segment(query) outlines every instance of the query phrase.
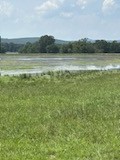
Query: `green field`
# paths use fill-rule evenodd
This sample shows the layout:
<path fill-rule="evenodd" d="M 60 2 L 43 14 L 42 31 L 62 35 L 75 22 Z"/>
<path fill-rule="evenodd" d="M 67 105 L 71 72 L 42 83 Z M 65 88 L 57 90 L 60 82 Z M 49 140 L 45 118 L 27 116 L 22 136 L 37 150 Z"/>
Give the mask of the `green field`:
<path fill-rule="evenodd" d="M 19 77 L 0 77 L 0 160 L 120 160 L 120 70 L 116 71 L 89 71 L 76 73 L 64 72 L 55 72 L 57 73 L 50 72 L 46 75 L 39 77 L 31 77 L 23 75 Z"/>

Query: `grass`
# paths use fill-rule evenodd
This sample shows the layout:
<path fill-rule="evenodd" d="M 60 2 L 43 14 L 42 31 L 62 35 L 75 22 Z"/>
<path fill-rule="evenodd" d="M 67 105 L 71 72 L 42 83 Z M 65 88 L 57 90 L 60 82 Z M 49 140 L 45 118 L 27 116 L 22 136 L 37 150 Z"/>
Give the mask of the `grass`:
<path fill-rule="evenodd" d="M 0 77 L 0 159 L 3 160 L 76 160 L 120 160 L 120 71 L 95 71 L 72 73 L 66 71 L 65 73 L 61 72 L 49 72 L 48 75 L 44 75 L 40 77 L 23 76 L 17 77 Z"/>

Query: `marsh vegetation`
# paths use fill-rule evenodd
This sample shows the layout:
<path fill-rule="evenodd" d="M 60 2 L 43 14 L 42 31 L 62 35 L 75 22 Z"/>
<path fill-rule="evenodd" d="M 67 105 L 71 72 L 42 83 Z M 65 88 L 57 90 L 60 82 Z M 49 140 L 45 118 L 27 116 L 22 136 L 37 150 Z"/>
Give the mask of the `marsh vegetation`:
<path fill-rule="evenodd" d="M 63 71 L 68 70 L 72 71 L 85 70 L 100 70 L 119 69 L 120 67 L 120 54 L 73 54 L 47 54 L 27 54 L 23 55 L 19 54 L 18 55 L 14 54 L 16 55 L 0 55 L 0 69 L 1 75 L 16 75 L 28 73 L 29 74 L 40 74 L 44 72 L 52 71 L 56 71 L 63 70 Z"/>

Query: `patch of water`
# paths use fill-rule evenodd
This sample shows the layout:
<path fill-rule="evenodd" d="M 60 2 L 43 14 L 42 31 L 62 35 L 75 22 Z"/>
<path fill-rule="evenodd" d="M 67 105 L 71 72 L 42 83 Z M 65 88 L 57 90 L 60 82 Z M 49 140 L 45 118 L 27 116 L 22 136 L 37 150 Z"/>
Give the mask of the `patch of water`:
<path fill-rule="evenodd" d="M 109 70 L 120 69 L 120 65 L 119 64 L 117 65 L 98 66 L 92 65 L 80 66 L 76 66 L 70 65 L 58 66 L 46 67 L 42 68 L 28 69 L 10 70 L 1 70 L 0 73 L 1 76 L 7 75 L 11 76 L 15 75 L 28 74 L 40 74 L 44 72 L 53 71 L 67 71 L 65 70 L 72 71 L 80 71 L 95 70 Z"/>
<path fill-rule="evenodd" d="M 65 58 L 60 57 L 62 58 L 52 57 L 50 58 L 19 58 L 18 60 L 18 58 L 15 60 L 20 61 L 49 61 L 47 62 L 52 61 L 58 61 L 71 60 L 76 60 L 78 58 L 67 58 L 63 57 Z"/>
<path fill-rule="evenodd" d="M 76 71 L 83 70 L 87 70 L 85 71 L 90 70 L 107 70 L 120 69 L 120 65 L 114 65 L 100 66 L 91 65 L 83 66 L 74 66 L 70 65 L 72 66 L 59 66 L 55 67 L 54 71 L 55 69 L 55 71 L 62 70 Z"/>

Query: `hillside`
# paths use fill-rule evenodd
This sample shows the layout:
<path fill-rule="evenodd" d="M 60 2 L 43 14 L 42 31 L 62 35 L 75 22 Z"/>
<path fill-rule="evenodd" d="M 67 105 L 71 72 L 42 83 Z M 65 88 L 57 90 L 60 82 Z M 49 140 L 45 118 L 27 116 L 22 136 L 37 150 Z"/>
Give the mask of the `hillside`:
<path fill-rule="evenodd" d="M 10 42 L 17 44 L 24 44 L 28 42 L 33 43 L 39 40 L 39 37 L 31 37 L 27 38 L 19 38 L 9 39 L 3 38 L 2 41 L 4 43 L 12 43 Z M 70 42 L 68 41 L 60 40 L 56 39 L 55 42 L 57 44 L 66 44 Z"/>

